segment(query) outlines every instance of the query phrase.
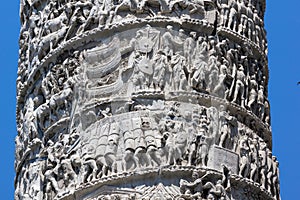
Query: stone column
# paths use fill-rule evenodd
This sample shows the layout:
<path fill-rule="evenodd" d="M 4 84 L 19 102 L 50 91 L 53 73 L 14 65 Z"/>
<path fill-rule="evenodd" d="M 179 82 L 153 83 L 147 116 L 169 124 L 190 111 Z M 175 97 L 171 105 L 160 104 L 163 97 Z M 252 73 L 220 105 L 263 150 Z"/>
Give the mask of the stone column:
<path fill-rule="evenodd" d="M 237 199 L 280 199 L 278 161 L 272 154 L 272 141 L 268 95 L 268 72 L 266 35 L 263 25 L 265 1 L 206 0 L 192 1 L 171 0 L 115 1 L 108 0 L 56 1 L 35 0 L 27 1 L 22 0 L 20 12 L 21 22 L 19 61 L 17 85 L 18 89 L 16 153 L 15 199 L 25 200 L 30 199 L 82 199 L 86 200 L 107 199 L 167 199 Z"/>

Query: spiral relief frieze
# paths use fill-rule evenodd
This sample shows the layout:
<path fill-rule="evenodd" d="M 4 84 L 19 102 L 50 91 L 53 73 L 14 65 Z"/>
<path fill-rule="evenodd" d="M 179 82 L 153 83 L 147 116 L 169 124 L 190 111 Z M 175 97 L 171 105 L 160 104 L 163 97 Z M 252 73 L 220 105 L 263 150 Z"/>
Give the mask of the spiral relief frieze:
<path fill-rule="evenodd" d="M 18 89 L 16 153 L 15 199 L 202 199 L 280 199 L 278 161 L 272 153 L 272 139 L 270 123 L 270 107 L 268 97 L 268 74 L 266 34 L 263 21 L 265 2 L 257 0 L 207 0 L 191 1 L 173 0 L 137 1 L 133 0 L 113 1 L 109 0 L 53 1 L 21 1 L 20 15 L 21 19 L 19 62 L 17 85 Z"/>

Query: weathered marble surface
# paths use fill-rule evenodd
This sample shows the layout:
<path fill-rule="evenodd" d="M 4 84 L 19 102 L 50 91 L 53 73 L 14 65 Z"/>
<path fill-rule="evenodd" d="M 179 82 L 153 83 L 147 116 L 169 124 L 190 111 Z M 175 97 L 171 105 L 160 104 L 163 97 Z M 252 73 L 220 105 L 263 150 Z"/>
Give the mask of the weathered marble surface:
<path fill-rule="evenodd" d="M 229 0 L 183 1 L 179 0 L 139 1 L 96 1 L 64 1 L 22 0 L 20 10 L 22 26 L 20 36 L 20 54 L 17 84 L 18 88 L 18 135 L 16 139 L 16 160 L 15 199 L 280 199 L 278 161 L 272 154 L 272 141 L 270 123 L 270 112 L 267 87 L 268 83 L 267 46 L 263 24 L 265 1 L 241 1 Z"/>

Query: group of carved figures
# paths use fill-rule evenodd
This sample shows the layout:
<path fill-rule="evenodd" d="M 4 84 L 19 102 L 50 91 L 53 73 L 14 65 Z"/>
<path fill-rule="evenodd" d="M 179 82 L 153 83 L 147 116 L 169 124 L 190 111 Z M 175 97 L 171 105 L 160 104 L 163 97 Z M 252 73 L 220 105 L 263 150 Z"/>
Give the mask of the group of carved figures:
<path fill-rule="evenodd" d="M 48 2 L 42 0 L 31 3 L 26 0 L 23 0 L 21 4 L 20 12 L 22 24 L 20 39 L 20 58 L 19 63 L 24 63 L 29 70 L 40 63 L 41 59 L 61 43 L 65 42 L 71 38 L 84 32 L 84 31 L 112 23 L 114 17 L 118 15 L 118 13 L 125 10 L 139 12 L 144 12 L 144 8 L 149 2 L 147 0 L 139 2 L 132 0 L 126 0 L 119 2 L 111 0 L 100 1 L 96 0 L 92 1 L 87 0 L 83 0 L 75 2 L 67 1 L 52 1 Z M 189 6 L 197 10 L 198 7 L 203 8 L 194 3 L 190 2 Z M 173 4 L 184 4 L 184 1 L 177 1 Z M 163 8 L 171 11 L 174 5 L 169 8 Z M 119 20 L 123 19 L 119 16 Z"/>
<path fill-rule="evenodd" d="M 136 115 L 119 120 L 111 116 L 107 116 L 84 130 L 78 128 L 69 134 L 63 132 L 55 142 L 49 139 L 46 145 L 40 145 L 39 155 L 46 158 L 40 176 L 44 186 L 45 199 L 51 199 L 56 195 L 60 196 L 66 194 L 82 184 L 95 181 L 106 176 L 112 176 L 123 172 L 155 168 L 161 166 L 177 165 L 207 167 L 210 150 L 215 145 L 235 151 L 239 156 L 239 175 L 258 183 L 277 199 L 279 195 L 279 179 L 278 162 L 267 147 L 265 142 L 245 127 L 239 127 L 235 117 L 227 114 L 222 105 L 219 111 L 214 108 L 199 107 L 191 113 L 191 122 L 184 121 L 179 102 L 170 103 L 164 112 L 165 117 L 157 122 L 154 116 L 161 116 L 161 114 L 150 116 L 139 110 Z M 222 195 L 226 195 L 226 191 L 222 189 L 223 182 L 205 184 L 196 179 L 191 182 L 181 180 L 182 198 L 189 196 L 189 195 L 203 197 L 202 190 L 213 198 L 219 199 Z M 200 183 L 202 188 L 201 192 L 197 191 Z M 23 185 L 24 191 L 30 193 Z M 221 188 L 221 193 L 217 192 Z"/>
<path fill-rule="evenodd" d="M 195 91 L 207 93 L 217 97 L 226 99 L 243 107 L 250 110 L 254 113 L 267 124 L 269 124 L 269 103 L 266 97 L 267 93 L 266 87 L 267 81 L 267 73 L 265 69 L 262 65 L 262 60 L 257 60 L 253 57 L 251 49 L 247 44 L 241 46 L 221 37 L 201 35 L 197 36 L 196 32 L 190 32 L 190 36 L 186 38 L 183 30 L 179 30 L 176 35 L 172 30 L 173 27 L 169 25 L 160 38 L 160 32 L 148 26 L 146 29 L 136 32 L 136 36 L 130 43 L 134 51 L 129 56 L 127 68 L 133 68 L 133 73 L 131 80 L 134 86 L 135 91 L 145 90 L 174 91 Z M 159 35 L 156 37 L 147 37 L 147 33 L 154 35 Z"/>
<path fill-rule="evenodd" d="M 200 176 L 198 171 L 194 170 L 192 173 L 192 180 L 190 181 L 183 179 L 180 180 L 180 192 L 183 194 L 177 199 L 181 200 L 188 199 L 198 199 L 217 200 L 221 200 L 226 199 L 230 196 L 231 184 L 230 180 L 231 176 L 231 173 L 229 169 L 224 165 L 221 167 L 223 168 L 222 172 L 222 177 L 214 181 L 210 180 L 210 181 L 205 180 L 205 179 L 208 174 L 204 174 Z"/>
<path fill-rule="evenodd" d="M 104 24 L 108 16 L 113 5 L 113 2 L 107 0 L 101 3 L 98 1 L 87 1 L 83 0 L 75 2 L 65 1 L 35 1 L 32 6 L 28 1 L 22 1 L 21 8 L 21 16 L 22 24 L 20 38 L 20 58 L 19 63 L 25 65 L 25 66 L 29 72 L 33 68 L 39 64 L 42 58 L 59 45 L 59 43 L 64 42 L 76 35 L 80 34 L 85 31 L 99 25 L 100 26 Z"/>
<path fill-rule="evenodd" d="M 109 116 L 93 124 L 84 130 L 84 134 L 78 133 L 73 136 L 64 135 L 69 139 L 60 139 L 61 142 L 54 144 L 50 141 L 45 148 L 47 153 L 47 169 L 49 176 L 45 173 L 48 191 L 64 193 L 64 187 L 68 188 L 72 188 L 87 182 L 92 182 L 109 175 L 113 175 L 123 172 L 155 168 L 161 166 L 177 165 L 207 167 L 210 150 L 215 145 L 235 151 L 239 156 L 239 175 L 244 178 L 260 183 L 261 186 L 277 198 L 279 194 L 279 179 L 278 162 L 267 147 L 265 142 L 245 127 L 239 127 L 235 117 L 228 115 L 223 108 L 218 112 L 214 107 L 208 108 L 200 107 L 191 114 L 191 122 L 184 121 L 181 115 L 179 103 L 172 103 L 171 107 L 165 110 L 165 117 L 158 122 L 155 121 L 155 117 L 150 117 L 141 111 L 137 111 L 139 114 L 135 116 L 127 117 L 123 120 L 115 121 L 114 117 Z M 62 143 L 65 141 L 71 141 L 81 147 L 77 149 L 76 145 L 68 145 Z M 63 180 L 67 181 L 64 186 L 58 186 Z M 56 150 L 66 146 L 70 146 L 63 151 Z M 77 138 L 77 142 L 73 139 Z"/>
<path fill-rule="evenodd" d="M 54 126 L 60 127 L 62 125 L 56 124 L 63 120 L 69 119 L 72 109 L 72 105 L 75 89 L 74 85 L 79 81 L 81 73 L 78 64 L 78 58 L 70 57 L 60 64 L 55 65 L 52 63 L 49 64 L 49 70 L 43 69 L 40 70 L 40 77 L 36 82 L 31 92 L 27 94 L 27 98 L 23 105 L 23 111 L 20 112 L 18 119 L 18 130 L 19 134 L 16 139 L 16 158 L 19 160 L 27 156 L 27 154 L 31 154 L 31 159 L 36 156 L 33 152 L 37 151 L 33 149 L 36 148 L 41 144 L 45 145 L 49 139 L 55 135 L 52 131 L 46 131 Z"/>
<path fill-rule="evenodd" d="M 93 28 L 112 23 L 113 19 L 117 21 L 125 17 L 113 18 L 123 11 L 129 11 L 135 14 L 143 12 L 150 13 L 150 15 L 155 15 L 151 9 L 144 7 L 151 6 L 152 1 L 145 0 L 141 1 L 131 0 L 116 1 L 110 0 L 101 1 L 95 0 L 93 1 L 83 0 L 75 2 L 67 1 L 53 1 L 47 2 L 42 0 L 31 2 L 25 0 L 21 2 L 20 13 L 22 24 L 19 45 L 20 43 L 20 58 L 19 63 L 25 65 L 28 71 L 40 64 L 41 59 L 61 43 L 66 41 L 71 38 Z M 263 23 L 261 18 L 262 14 L 262 3 L 259 1 L 221 0 L 211 1 L 212 4 L 217 4 L 218 11 L 220 16 L 219 23 L 224 26 L 229 28 L 247 37 L 256 43 L 260 42 L 260 46 L 264 48 L 265 42 L 265 32 L 263 28 Z M 159 1 L 160 6 L 159 10 L 163 13 L 168 13 L 175 9 L 188 9 L 190 14 L 197 13 L 205 13 L 204 1 L 191 1 L 177 0 L 165 2 L 164 0 Z"/>
<path fill-rule="evenodd" d="M 255 2 L 250 0 L 244 1 L 246 0 L 217 0 L 217 3 L 219 11 L 219 25 L 225 27 L 234 31 L 248 38 L 261 47 L 266 49 L 266 34 L 264 28 L 262 6 L 262 1 L 257 1 Z"/>

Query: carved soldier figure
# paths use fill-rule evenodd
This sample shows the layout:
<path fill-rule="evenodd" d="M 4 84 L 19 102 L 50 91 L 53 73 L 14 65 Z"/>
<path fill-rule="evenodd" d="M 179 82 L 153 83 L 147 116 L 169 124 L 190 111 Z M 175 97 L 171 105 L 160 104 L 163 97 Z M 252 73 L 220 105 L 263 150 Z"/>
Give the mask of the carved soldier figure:
<path fill-rule="evenodd" d="M 203 166 L 207 166 L 208 158 L 210 143 L 211 138 L 208 137 L 204 135 L 203 134 L 200 138 L 200 142 L 198 148 L 197 158 L 199 158 L 196 161 L 198 165 Z"/>
<path fill-rule="evenodd" d="M 275 166 L 273 164 L 272 153 L 268 148 L 267 150 L 267 178 L 266 176 L 267 180 L 267 188 L 265 188 L 269 191 L 268 192 L 272 194 L 272 180 L 273 182 L 272 178 L 273 172 L 274 171 L 276 170 L 272 168 Z"/>
<path fill-rule="evenodd" d="M 267 176 L 266 178 L 267 168 L 267 152 L 266 152 L 267 150 L 266 145 L 263 140 L 259 140 L 259 152 L 260 166 L 259 170 L 260 174 L 260 183 L 261 187 L 265 189 L 266 188 Z"/>
<path fill-rule="evenodd" d="M 255 75 L 253 75 L 251 76 L 250 85 L 250 91 L 248 95 L 248 102 L 247 106 L 249 109 L 253 111 L 254 110 L 253 105 L 257 99 L 257 94 L 258 96 L 257 91 L 258 87 L 255 77 Z"/>
<path fill-rule="evenodd" d="M 165 79 L 164 81 L 166 70 L 167 67 L 168 69 L 168 64 L 167 57 L 163 54 L 162 50 L 159 50 L 156 55 L 155 55 L 153 59 L 155 64 L 154 65 L 153 81 L 153 85 L 155 90 L 163 90 L 165 85 Z"/>
<path fill-rule="evenodd" d="M 149 130 L 150 128 L 150 123 L 147 119 L 143 119 L 141 125 L 141 130 L 143 130 L 139 133 L 141 133 L 137 138 L 137 145 L 135 153 L 135 157 L 137 158 L 137 163 L 138 167 L 145 166 L 147 167 L 150 166 L 151 163 L 150 162 L 149 157 L 147 153 L 147 146 L 145 138 L 145 132 Z"/>
<path fill-rule="evenodd" d="M 254 136 L 252 140 L 251 140 L 249 144 L 250 152 L 250 179 L 257 183 L 258 180 L 258 166 L 259 162 L 258 145 L 259 145 L 257 136 Z"/>
<path fill-rule="evenodd" d="M 215 87 L 212 92 L 212 93 L 218 97 L 223 98 L 227 98 L 229 90 L 228 89 L 226 85 L 226 83 L 228 72 L 228 61 L 225 59 L 223 59 L 223 63 L 220 67 L 220 72 L 218 77 L 218 81 Z"/>
<path fill-rule="evenodd" d="M 54 173 L 53 169 L 49 169 L 44 173 L 45 183 L 46 181 L 45 192 L 45 199 L 49 200 L 54 198 L 53 197 L 60 191 L 60 190 L 58 186 L 57 182 L 55 178 L 56 174 Z M 54 192 L 54 195 L 52 195 L 52 192 Z"/>
<path fill-rule="evenodd" d="M 106 164 L 111 173 L 116 173 L 117 171 L 116 155 L 117 153 L 119 141 L 119 126 L 117 122 L 114 122 L 111 124 L 110 133 L 108 137 L 108 142 L 106 148 L 104 157 L 106 162 Z M 106 173 L 107 172 L 103 173 L 106 174 Z"/>
<path fill-rule="evenodd" d="M 229 1 L 227 0 L 218 0 L 216 1 L 217 3 L 218 8 L 219 6 L 220 12 L 220 17 L 219 21 L 220 19 L 219 23 L 221 26 L 225 26 L 228 20 L 229 10 L 230 10 L 229 7 Z"/>
<path fill-rule="evenodd" d="M 171 25 L 166 26 L 167 30 L 162 36 L 162 44 L 161 48 L 165 54 L 165 55 L 169 57 L 170 56 L 172 56 L 174 51 L 174 47 L 173 40 L 174 40 L 173 36 L 171 32 L 173 28 Z"/>
<path fill-rule="evenodd" d="M 265 101 L 264 92 L 264 88 L 261 84 L 259 87 L 257 100 L 258 108 L 258 117 L 263 120 L 265 115 L 265 106 L 264 108 Z"/>
<path fill-rule="evenodd" d="M 206 88 L 206 72 L 207 64 L 203 61 L 201 62 L 200 62 L 198 66 L 194 66 L 192 69 L 192 74 L 190 83 L 193 88 L 197 90 L 205 90 Z"/>
<path fill-rule="evenodd" d="M 93 151 L 94 151 L 94 147 L 90 146 L 89 148 L 88 146 L 88 152 L 85 152 L 87 153 L 83 155 L 83 159 L 82 170 L 83 171 L 82 176 L 83 177 L 82 180 L 84 182 L 88 182 L 93 181 L 97 179 L 97 175 L 98 169 L 96 162 L 94 158 Z"/>
<path fill-rule="evenodd" d="M 192 31 L 190 33 L 190 37 L 189 37 L 184 41 L 183 48 L 183 52 L 185 59 L 186 57 L 188 67 L 191 67 L 192 63 L 193 58 L 194 60 L 194 56 L 196 45 L 196 32 Z"/>
<path fill-rule="evenodd" d="M 65 185 L 66 188 L 70 189 L 70 188 L 75 188 L 75 187 L 77 180 L 77 176 L 73 169 L 71 162 L 71 161 L 69 158 L 67 159 L 62 160 L 60 164 L 63 172 L 63 177 Z M 69 188 L 67 187 L 71 187 Z"/>
<path fill-rule="evenodd" d="M 186 65 L 186 59 L 178 53 L 177 53 L 171 57 L 171 63 L 173 70 L 172 68 L 173 73 L 172 74 L 173 84 L 173 88 L 175 91 L 182 90 L 183 90 L 184 85 L 182 81 L 181 82 L 182 78 L 184 81 L 185 76 L 183 67 Z"/>
<path fill-rule="evenodd" d="M 200 137 L 197 133 L 196 131 L 197 127 L 196 129 L 197 124 L 196 123 L 192 123 L 191 127 L 188 129 L 188 133 L 190 137 L 189 136 L 188 147 L 189 154 L 188 157 L 188 165 L 191 166 L 195 156 L 196 156 L 196 152 L 198 143 L 200 139 Z"/>
<path fill-rule="evenodd" d="M 255 30 L 253 19 L 253 11 L 254 7 L 252 6 L 250 0 L 249 2 L 246 9 L 247 13 L 247 27 L 248 31 L 246 32 L 249 39 L 252 40 L 253 38 L 253 37 Z"/>
<path fill-rule="evenodd" d="M 199 174 L 195 169 L 192 173 L 192 182 L 189 182 L 183 179 L 180 180 L 180 192 L 186 196 L 191 197 L 191 196 L 198 199 L 199 197 L 200 199 L 203 191 L 203 188 L 202 177 L 200 178 Z"/>
<path fill-rule="evenodd" d="M 123 168 L 126 172 L 127 170 L 131 170 L 135 169 L 138 165 L 137 160 L 134 154 L 134 153 L 136 149 L 135 141 L 135 137 L 134 132 L 130 131 L 126 131 L 123 133 L 125 152 L 124 151 L 123 162 Z"/>
<path fill-rule="evenodd" d="M 260 44 L 258 43 L 262 40 L 261 35 L 262 37 L 261 31 L 262 33 L 262 25 L 260 17 L 259 17 L 256 9 L 255 9 L 253 14 L 254 28 L 254 33 L 252 38 L 254 39 L 252 39 L 255 43 Z"/>
<path fill-rule="evenodd" d="M 237 17 L 238 9 L 238 5 L 236 0 L 229 0 L 229 7 L 230 9 L 228 18 L 228 22 L 227 27 L 232 30 L 235 31 L 236 31 L 237 26 L 237 22 L 238 16 Z"/>
<path fill-rule="evenodd" d="M 226 194 L 226 192 L 222 182 L 222 180 L 218 180 L 215 186 L 214 193 L 213 191 L 214 195 L 218 198 L 216 199 L 225 200 Z"/>
<path fill-rule="evenodd" d="M 244 0 L 238 0 L 237 4 L 238 6 L 238 12 L 240 16 L 240 20 L 238 28 L 238 32 L 243 35 L 245 34 L 246 26 L 248 18 L 247 15 L 247 8 L 245 4 Z"/>
<path fill-rule="evenodd" d="M 239 175 L 243 177 L 248 177 L 250 168 L 249 155 L 249 146 L 248 141 L 249 137 L 247 132 L 246 131 L 245 135 L 240 138 L 239 143 L 239 148 L 240 162 Z"/>
<path fill-rule="evenodd" d="M 183 124 L 181 123 L 180 122 L 175 130 L 177 134 L 175 136 L 175 144 L 173 148 L 174 148 L 174 156 L 173 154 L 174 159 L 174 163 L 178 163 L 176 162 L 182 163 L 180 162 L 184 159 L 183 157 L 186 152 L 187 144 L 187 140 L 188 136 L 186 132 L 185 132 L 183 128 Z"/>
<path fill-rule="evenodd" d="M 153 166 L 159 166 L 161 163 L 161 159 L 158 155 L 159 140 L 161 139 L 161 136 L 159 132 L 155 127 L 152 131 L 150 126 L 146 128 L 144 126 L 145 135 L 145 139 L 147 147 L 147 153 L 149 157 L 150 161 L 150 165 Z"/>
<path fill-rule="evenodd" d="M 235 86 L 234 96 L 232 102 L 237 103 L 238 99 L 240 99 L 240 104 L 243 108 L 244 106 L 244 96 L 245 82 L 245 78 L 244 69 L 242 65 L 240 65 L 236 75 L 235 82 L 236 85 Z"/>
<path fill-rule="evenodd" d="M 221 147 L 228 148 L 228 140 L 230 139 L 231 135 L 231 131 L 229 123 L 230 120 L 232 120 L 232 118 L 227 112 L 224 106 L 222 105 L 220 106 L 219 117 L 219 133 L 220 131 L 219 146 Z"/>

